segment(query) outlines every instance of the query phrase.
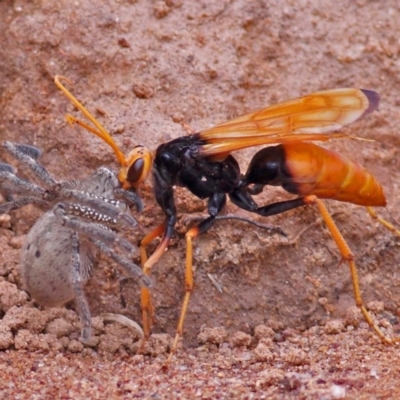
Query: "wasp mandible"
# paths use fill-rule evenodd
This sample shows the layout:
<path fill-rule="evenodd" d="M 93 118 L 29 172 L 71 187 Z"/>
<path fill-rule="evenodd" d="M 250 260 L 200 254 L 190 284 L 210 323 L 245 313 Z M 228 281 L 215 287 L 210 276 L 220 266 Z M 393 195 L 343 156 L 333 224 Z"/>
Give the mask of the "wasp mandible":
<path fill-rule="evenodd" d="M 331 199 L 365 206 L 371 216 L 399 236 L 400 231 L 377 215 L 371 207 L 387 205 L 382 187 L 373 175 L 359 164 L 344 156 L 316 145 L 312 141 L 326 141 L 336 138 L 352 138 L 347 134 L 336 131 L 362 118 L 376 109 L 379 104 L 379 95 L 375 91 L 351 88 L 344 88 L 318 92 L 262 109 L 202 131 L 172 140 L 160 145 L 156 150 L 153 162 L 153 176 L 155 199 L 166 215 L 165 221 L 147 235 L 141 242 L 141 254 L 144 271 L 147 275 L 167 248 L 174 231 L 177 215 L 173 186 L 182 186 L 201 199 L 207 199 L 208 217 L 186 232 L 185 294 L 179 321 L 169 360 L 176 349 L 183 332 L 183 325 L 193 287 L 192 261 L 193 257 L 193 239 L 211 228 L 227 201 L 227 196 L 237 207 L 262 216 L 271 216 L 306 205 L 316 205 L 343 258 L 349 264 L 356 304 L 367 322 L 384 342 L 389 343 L 400 340 L 388 338 L 373 320 L 362 299 L 357 270 L 353 254 L 329 213 L 322 199 Z M 260 193 L 268 185 L 281 187 L 288 192 L 298 196 L 293 199 L 260 206 L 255 201 L 253 196 Z M 242 175 L 237 161 L 230 153 L 246 148 L 261 145 L 272 145 L 258 151 L 253 157 L 246 172 Z M 149 291 L 143 287 L 142 292 L 143 325 L 145 335 L 149 336 L 154 314 Z M 71 116 L 67 117 L 70 122 L 79 124 L 105 140 L 117 152 L 110 136 L 102 138 L 104 129 L 88 115 L 88 111 L 81 106 L 80 110 L 95 124 L 96 128 L 89 127 L 83 122 Z M 157 236 L 163 236 L 154 253 L 148 259 L 145 248 Z M 68 96 L 76 106 L 78 101 L 68 92 Z M 126 160 L 120 159 L 122 168 L 126 167 Z M 124 186 L 131 183 L 120 181 Z"/>

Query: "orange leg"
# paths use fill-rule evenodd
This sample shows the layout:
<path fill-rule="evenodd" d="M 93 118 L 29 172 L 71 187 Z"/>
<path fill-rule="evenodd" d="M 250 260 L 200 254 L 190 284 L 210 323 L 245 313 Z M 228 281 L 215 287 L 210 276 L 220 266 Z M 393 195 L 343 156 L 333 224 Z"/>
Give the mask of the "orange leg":
<path fill-rule="evenodd" d="M 185 318 L 187 311 L 190 298 L 194 286 L 193 271 L 193 239 L 209 230 L 214 224 L 216 219 L 215 210 L 214 213 L 210 215 L 188 231 L 185 236 L 186 240 L 186 249 L 185 272 L 185 294 L 182 307 L 174 341 L 165 367 L 168 367 L 177 348 L 179 341 L 183 334 L 183 327 Z M 219 206 L 218 213 L 225 203 L 224 198 L 222 198 Z"/>
<path fill-rule="evenodd" d="M 400 236 L 400 231 L 397 229 L 391 224 L 389 222 L 378 216 L 374 209 L 371 207 L 366 207 L 368 212 L 372 218 L 381 224 L 390 231 L 399 236 Z"/>
<path fill-rule="evenodd" d="M 322 217 L 326 224 L 343 258 L 348 262 L 352 279 L 354 293 L 356 304 L 360 309 L 366 321 L 381 339 L 384 342 L 389 344 L 400 341 L 400 338 L 396 338 L 392 339 L 386 336 L 372 319 L 371 315 L 366 308 L 362 299 L 357 270 L 353 255 L 349 247 L 336 225 L 322 200 L 321 200 L 315 196 L 308 196 L 304 198 L 305 204 L 316 204 L 318 207 Z"/>
<path fill-rule="evenodd" d="M 186 251 L 185 274 L 185 294 L 177 328 L 176 333 L 167 362 L 167 366 L 171 362 L 173 354 L 176 352 L 179 341 L 183 334 L 183 327 L 186 314 L 190 298 L 193 288 L 194 283 L 193 274 L 193 246 L 192 239 L 198 236 L 201 232 L 198 226 L 196 226 L 187 232 L 185 236 L 186 240 Z"/>
<path fill-rule="evenodd" d="M 147 341 L 150 335 L 152 326 L 154 321 L 155 312 L 152 304 L 151 295 L 150 291 L 146 288 L 142 287 L 141 290 L 141 303 L 143 326 L 144 336 L 144 340 L 142 345 Z M 154 254 L 148 259 L 146 250 L 146 246 L 152 242 L 155 238 L 162 235 L 165 230 L 166 222 L 164 222 L 144 237 L 140 244 L 140 248 L 141 264 L 143 268 L 143 272 L 148 276 L 150 275 L 150 270 L 152 266 L 158 259 L 151 264 L 148 263 L 154 255 Z M 162 242 L 157 249 L 161 246 Z"/>

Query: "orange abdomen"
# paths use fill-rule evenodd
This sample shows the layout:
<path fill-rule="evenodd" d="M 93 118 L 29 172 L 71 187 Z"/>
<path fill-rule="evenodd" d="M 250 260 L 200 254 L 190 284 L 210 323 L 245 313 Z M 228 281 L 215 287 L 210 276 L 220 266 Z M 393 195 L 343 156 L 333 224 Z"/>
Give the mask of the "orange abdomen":
<path fill-rule="evenodd" d="M 309 195 L 315 195 L 320 198 L 331 199 L 352 203 L 365 206 L 386 206 L 386 201 L 382 187 L 371 173 L 359 164 L 333 151 L 325 149 L 311 143 L 289 143 L 282 145 L 284 156 L 284 164 L 283 168 L 287 177 L 287 183 L 284 178 L 281 183 L 283 188 L 290 192 L 304 196 Z"/>

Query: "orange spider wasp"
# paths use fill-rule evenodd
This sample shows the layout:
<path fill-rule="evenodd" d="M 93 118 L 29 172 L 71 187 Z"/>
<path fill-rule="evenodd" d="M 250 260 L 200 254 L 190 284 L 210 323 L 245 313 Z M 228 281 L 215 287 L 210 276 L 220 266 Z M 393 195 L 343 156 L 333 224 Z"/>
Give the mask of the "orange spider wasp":
<path fill-rule="evenodd" d="M 152 162 L 155 199 L 166 215 L 165 221 L 145 237 L 140 244 L 143 269 L 147 275 L 167 248 L 174 231 L 177 215 L 173 186 L 182 186 L 201 199 L 207 199 L 209 216 L 186 232 L 185 295 L 175 338 L 171 349 L 170 360 L 182 335 L 184 320 L 193 286 L 192 260 L 193 256 L 192 240 L 212 227 L 218 215 L 225 205 L 228 196 L 232 203 L 245 210 L 263 216 L 275 215 L 299 207 L 313 204 L 317 206 L 343 258 L 349 264 L 356 303 L 367 322 L 384 342 L 393 343 L 400 338 L 391 339 L 386 336 L 373 320 L 362 299 L 357 270 L 352 252 L 335 224 L 322 199 L 331 199 L 365 206 L 371 216 L 393 232 L 400 235 L 400 231 L 377 215 L 371 207 L 387 205 L 383 189 L 374 176 L 359 164 L 335 152 L 318 146 L 310 141 L 327 141 L 334 138 L 350 138 L 351 136 L 336 132 L 343 127 L 356 121 L 375 110 L 379 104 L 379 96 L 375 91 L 346 88 L 319 92 L 268 107 L 196 133 L 174 139 L 159 146 Z M 142 147 L 143 160 L 141 154 L 133 156 L 134 172 L 130 174 L 131 156 L 125 158 L 108 133 L 60 82 L 61 77 L 55 77 L 56 84 L 81 112 L 93 123 L 93 127 L 68 114 L 67 121 L 84 127 L 101 138 L 113 148 L 121 165 L 120 182 L 125 187 L 135 187 L 147 177 L 151 163 L 150 153 Z M 259 194 L 266 185 L 279 186 L 298 197 L 293 199 L 260 206 L 253 200 L 253 195 Z M 253 157 L 245 174 L 241 173 L 238 163 L 230 152 L 254 146 L 273 144 L 258 151 Z M 142 294 L 143 329 L 147 338 L 150 334 L 154 313 L 149 291 L 143 287 Z M 163 238 L 149 259 L 144 248 L 159 235 Z"/>

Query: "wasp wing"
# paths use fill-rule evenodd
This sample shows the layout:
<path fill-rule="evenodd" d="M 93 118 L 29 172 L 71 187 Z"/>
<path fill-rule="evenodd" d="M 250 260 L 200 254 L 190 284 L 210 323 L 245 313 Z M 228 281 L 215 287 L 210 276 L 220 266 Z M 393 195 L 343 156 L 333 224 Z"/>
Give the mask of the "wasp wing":
<path fill-rule="evenodd" d="M 379 104 L 379 95 L 374 91 L 350 88 L 344 88 L 318 92 L 259 110 L 199 132 L 199 137 L 206 142 L 201 149 L 201 154 L 205 156 L 216 156 L 249 147 L 268 144 L 310 140 L 328 140 L 336 135 L 332 133 L 356 121 L 377 108 Z"/>

